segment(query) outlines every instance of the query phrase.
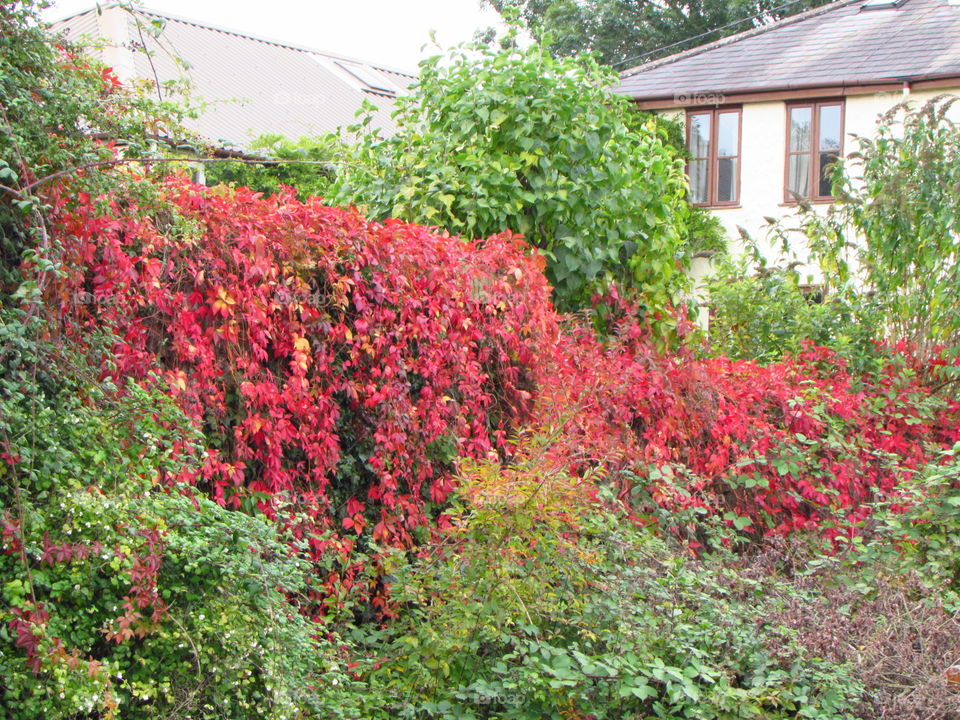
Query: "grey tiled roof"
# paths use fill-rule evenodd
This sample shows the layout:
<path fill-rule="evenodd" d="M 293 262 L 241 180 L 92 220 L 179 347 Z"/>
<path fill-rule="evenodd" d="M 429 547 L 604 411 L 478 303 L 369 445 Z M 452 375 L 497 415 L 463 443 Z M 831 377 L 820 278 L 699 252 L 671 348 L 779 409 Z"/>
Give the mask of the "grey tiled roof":
<path fill-rule="evenodd" d="M 945 0 L 908 0 L 901 7 L 860 10 L 867 0 L 839 0 L 828 5 L 622 72 L 618 92 L 642 100 L 689 94 L 725 94 L 816 87 L 852 86 L 905 81 L 931 77 L 960 76 L 960 6 Z"/>
<path fill-rule="evenodd" d="M 132 51 L 135 76 L 152 81 L 154 69 L 162 82 L 187 76 L 193 95 L 204 103 L 200 117 L 185 123 L 207 140 L 230 147 L 246 148 L 251 140 L 263 134 L 280 134 L 294 139 L 336 130 L 356 122 L 355 114 L 365 98 L 379 107 L 373 123 L 389 134 L 395 127 L 390 117 L 395 97 L 374 89 L 343 67 L 358 66 L 395 86 L 400 95 L 416 80 L 413 75 L 310 49 L 262 39 L 147 10 L 139 10 L 140 28 L 135 17 L 129 13 L 126 49 Z M 62 20 L 52 26 L 74 40 L 102 38 L 99 16 L 95 9 Z M 154 18 L 163 21 L 163 31 L 156 39 L 146 31 Z M 143 52 L 140 29 L 149 53 Z M 182 66 L 174 58 L 184 61 Z"/>

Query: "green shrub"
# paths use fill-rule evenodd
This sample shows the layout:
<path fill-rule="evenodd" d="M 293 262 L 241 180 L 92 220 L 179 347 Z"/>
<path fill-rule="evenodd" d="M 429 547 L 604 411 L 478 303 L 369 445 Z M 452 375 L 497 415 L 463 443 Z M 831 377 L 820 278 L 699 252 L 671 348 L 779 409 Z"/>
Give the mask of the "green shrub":
<path fill-rule="evenodd" d="M 246 186 L 257 192 L 268 194 L 276 193 L 282 186 L 290 186 L 296 189 L 299 199 L 304 200 L 309 197 L 329 195 L 335 172 L 335 164 L 340 143 L 335 135 L 311 137 L 302 137 L 295 141 L 279 135 L 264 135 L 256 139 L 249 148 L 252 154 L 259 155 L 266 159 L 263 163 L 235 162 L 208 163 L 205 175 L 207 185 L 213 186 L 221 183 L 236 186 Z"/>
<path fill-rule="evenodd" d="M 900 486 L 897 497 L 875 504 L 873 513 L 865 524 L 864 533 L 852 539 L 849 554 L 851 560 L 862 566 L 864 583 L 871 584 L 879 575 L 912 576 L 931 593 L 936 594 L 949 609 L 960 610 L 960 557 L 957 553 L 960 534 L 960 443 L 943 453 L 941 457 L 922 467 Z"/>
<path fill-rule="evenodd" d="M 396 135 L 384 140 L 375 133 L 363 133 L 352 157 L 339 168 L 333 197 L 338 203 L 362 206 L 377 220 L 389 216 L 439 227 L 474 239 L 509 230 L 520 233 L 548 256 L 548 275 L 558 304 L 565 309 L 585 307 L 592 293 L 613 283 L 641 290 L 648 309 L 665 308 L 684 286 L 683 264 L 691 214 L 682 157 L 667 141 L 667 128 L 637 112 L 629 100 L 610 91 L 616 77 L 589 58 L 558 60 L 535 44 L 527 49 L 480 46 L 424 61 L 411 95 L 398 101 Z"/>
<path fill-rule="evenodd" d="M 842 718 L 857 695 L 857 683 L 841 670 L 818 661 L 765 625 L 772 585 L 737 575 L 729 552 L 695 560 L 683 546 L 629 522 L 591 499 L 592 478 L 575 478 L 553 466 L 542 448 L 509 467 L 484 464 L 463 467 L 462 503 L 450 518 L 450 530 L 416 562 L 394 569 L 394 591 L 406 610 L 387 630 L 369 638 L 369 651 L 382 657 L 382 665 L 368 674 L 371 692 L 381 710 L 375 717 L 446 718 L 727 718 Z"/>
<path fill-rule="evenodd" d="M 739 257 L 720 257 L 714 274 L 708 283 L 708 302 L 711 311 L 708 336 L 710 353 L 737 359 L 768 363 L 780 360 L 787 355 L 797 355 L 808 341 L 831 349 L 847 360 L 853 371 L 875 369 L 879 352 L 875 341 L 878 336 L 878 320 L 867 300 L 843 288 L 805 284 L 796 263 L 772 266 L 754 244 L 748 244 L 746 252 Z"/>
<path fill-rule="evenodd" d="M 125 718 L 273 718 L 350 716 L 340 695 L 352 682 L 339 662 L 335 636 L 314 637 L 318 627 L 299 610 L 309 591 L 309 569 L 291 553 L 294 538 L 281 536 L 272 521 L 227 510 L 204 498 L 181 493 L 174 484 L 183 473 L 194 472 L 203 454 L 188 420 L 160 389 L 130 382 L 118 387 L 60 347 L 40 341 L 9 312 L 0 327 L 0 526 L 3 530 L 0 569 L 0 714 L 10 719 L 112 717 Z"/>

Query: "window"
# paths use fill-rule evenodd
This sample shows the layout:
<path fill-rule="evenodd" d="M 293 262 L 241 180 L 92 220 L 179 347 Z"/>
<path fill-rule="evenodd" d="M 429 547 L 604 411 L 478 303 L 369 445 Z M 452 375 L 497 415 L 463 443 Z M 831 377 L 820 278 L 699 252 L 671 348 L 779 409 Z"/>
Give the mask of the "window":
<path fill-rule="evenodd" d="M 381 73 L 374 68 L 362 65 L 358 63 L 352 63 L 336 60 L 335 64 L 359 80 L 371 91 L 392 95 L 398 94 L 398 88 L 392 83 Z"/>
<path fill-rule="evenodd" d="M 843 101 L 824 101 L 792 104 L 787 105 L 787 135 L 785 198 L 787 203 L 795 202 L 799 198 L 811 200 L 832 200 L 832 193 L 829 166 L 841 156 L 843 129 Z"/>
<path fill-rule="evenodd" d="M 824 303 L 825 293 L 825 289 L 823 285 L 818 284 L 799 285 L 798 288 L 802 296 L 806 299 L 809 304 L 814 304 L 818 305 Z"/>
<path fill-rule="evenodd" d="M 866 11 L 892 8 L 896 8 L 904 4 L 907 0 L 869 0 L 859 7 L 861 12 Z"/>
<path fill-rule="evenodd" d="M 714 206 L 737 205 L 739 200 L 741 108 L 688 111 L 687 117 L 687 139 L 690 156 L 688 167 L 692 202 L 699 205 Z"/>

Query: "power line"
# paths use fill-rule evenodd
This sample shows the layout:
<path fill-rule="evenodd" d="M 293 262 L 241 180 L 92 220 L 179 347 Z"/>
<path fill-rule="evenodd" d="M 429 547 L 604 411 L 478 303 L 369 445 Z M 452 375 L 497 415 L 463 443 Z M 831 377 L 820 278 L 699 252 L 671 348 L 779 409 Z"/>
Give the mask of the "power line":
<path fill-rule="evenodd" d="M 802 2 L 806 2 L 808 0 L 791 0 L 791 1 L 762 12 L 755 15 L 743 18 L 694 36 L 655 49 L 626 59 L 618 62 L 612 65 L 614 68 L 627 63 L 642 59 L 651 55 L 707 36 L 722 30 L 728 29 L 747 21 L 760 20 L 763 16 Z"/>

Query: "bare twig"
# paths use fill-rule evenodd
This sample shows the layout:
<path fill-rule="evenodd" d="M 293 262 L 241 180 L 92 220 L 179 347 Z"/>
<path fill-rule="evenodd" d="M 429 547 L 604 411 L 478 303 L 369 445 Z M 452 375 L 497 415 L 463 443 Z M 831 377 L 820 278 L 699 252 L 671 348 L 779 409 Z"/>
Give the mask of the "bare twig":
<path fill-rule="evenodd" d="M 139 17 L 135 10 L 131 7 L 123 6 L 123 9 L 127 11 L 134 19 L 139 37 L 153 75 L 159 100 L 163 102 L 163 97 L 160 80 L 152 57 L 152 53 L 147 49 L 145 40 L 142 29 L 142 25 Z"/>

